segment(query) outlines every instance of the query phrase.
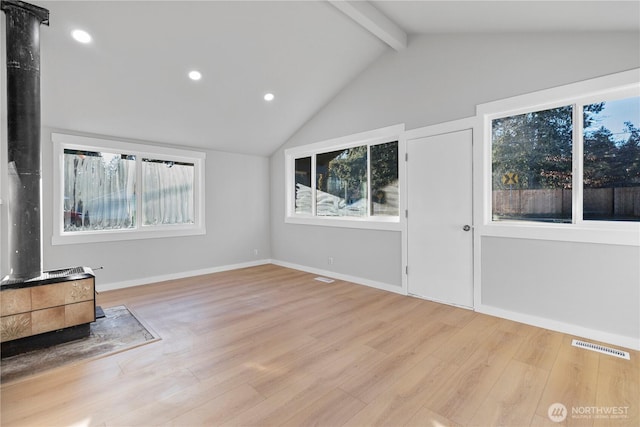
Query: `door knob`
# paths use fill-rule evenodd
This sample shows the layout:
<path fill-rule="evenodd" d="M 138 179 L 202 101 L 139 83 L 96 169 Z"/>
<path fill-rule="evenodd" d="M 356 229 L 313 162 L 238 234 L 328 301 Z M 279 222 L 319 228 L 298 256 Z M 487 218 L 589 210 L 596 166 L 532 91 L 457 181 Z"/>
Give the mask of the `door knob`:
<path fill-rule="evenodd" d="M 469 225 L 464 225 L 463 228 L 464 231 L 469 231 L 471 230 L 471 226 Z"/>

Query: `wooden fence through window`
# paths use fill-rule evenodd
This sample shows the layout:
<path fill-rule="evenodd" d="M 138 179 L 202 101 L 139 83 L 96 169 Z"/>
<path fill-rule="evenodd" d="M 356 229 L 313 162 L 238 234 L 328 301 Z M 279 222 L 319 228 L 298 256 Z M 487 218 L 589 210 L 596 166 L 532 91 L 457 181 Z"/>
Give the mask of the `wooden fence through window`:
<path fill-rule="evenodd" d="M 572 194 L 570 189 L 515 189 L 511 190 L 493 190 L 493 214 L 498 217 L 517 218 L 571 218 Z M 620 187 L 616 188 L 585 188 L 583 195 L 584 204 L 583 205 L 584 219 L 640 220 L 640 187 Z"/>

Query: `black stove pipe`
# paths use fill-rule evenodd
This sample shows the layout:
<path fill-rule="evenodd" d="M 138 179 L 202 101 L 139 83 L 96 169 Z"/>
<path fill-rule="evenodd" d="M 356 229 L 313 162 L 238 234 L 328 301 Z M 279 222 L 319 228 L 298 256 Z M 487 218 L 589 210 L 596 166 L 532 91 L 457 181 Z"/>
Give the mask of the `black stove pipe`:
<path fill-rule="evenodd" d="M 40 104 L 40 24 L 49 24 L 49 10 L 17 0 L 1 0 L 0 8 L 6 15 L 7 115 L 9 192 L 8 196 L 9 214 L 9 278 L 26 280 L 38 277 L 42 274 L 41 204 L 41 154 L 40 139 L 41 127 Z"/>

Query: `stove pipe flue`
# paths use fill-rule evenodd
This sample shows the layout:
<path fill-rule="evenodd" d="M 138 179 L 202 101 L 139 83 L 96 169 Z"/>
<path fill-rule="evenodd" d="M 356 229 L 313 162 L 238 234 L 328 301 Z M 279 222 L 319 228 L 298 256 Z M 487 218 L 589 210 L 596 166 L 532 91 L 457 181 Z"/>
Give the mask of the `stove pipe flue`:
<path fill-rule="evenodd" d="M 9 248 L 9 258 L 10 278 L 27 280 L 42 275 L 41 205 L 41 158 L 40 139 L 41 127 L 40 104 L 40 25 L 49 23 L 49 10 L 17 0 L 1 0 L 0 8 L 6 14 L 7 119 L 9 192 L 8 196 Z"/>

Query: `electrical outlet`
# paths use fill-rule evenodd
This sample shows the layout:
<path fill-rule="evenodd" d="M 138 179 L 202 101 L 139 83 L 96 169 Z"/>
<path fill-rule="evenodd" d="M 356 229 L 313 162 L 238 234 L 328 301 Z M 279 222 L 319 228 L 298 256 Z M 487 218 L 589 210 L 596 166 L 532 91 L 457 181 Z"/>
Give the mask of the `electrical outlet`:
<path fill-rule="evenodd" d="M 259 251 L 258 249 L 254 249 L 253 252 L 254 256 L 258 256 L 259 255 Z"/>
<path fill-rule="evenodd" d="M 328 257 L 328 263 L 329 265 L 333 265 L 334 263 L 334 258 L 332 257 Z"/>

